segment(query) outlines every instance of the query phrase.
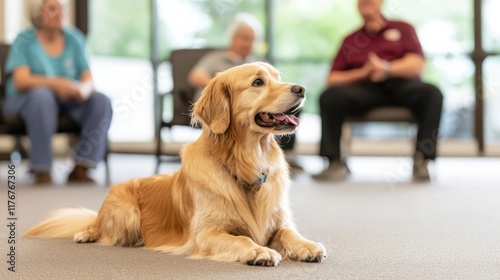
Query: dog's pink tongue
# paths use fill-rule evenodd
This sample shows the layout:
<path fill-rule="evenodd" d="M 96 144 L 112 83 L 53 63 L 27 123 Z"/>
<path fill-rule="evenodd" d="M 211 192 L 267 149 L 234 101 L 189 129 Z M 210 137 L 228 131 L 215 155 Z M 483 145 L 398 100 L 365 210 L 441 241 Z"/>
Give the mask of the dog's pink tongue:
<path fill-rule="evenodd" d="M 289 121 L 296 126 L 298 126 L 300 123 L 299 118 L 297 118 L 297 117 L 293 115 L 288 115 L 290 116 L 287 116 Z"/>
<path fill-rule="evenodd" d="M 285 121 L 283 120 L 288 119 L 289 122 L 296 126 L 298 126 L 300 122 L 298 118 L 296 116 L 292 115 L 278 114 L 273 115 L 273 117 L 280 121 Z"/>

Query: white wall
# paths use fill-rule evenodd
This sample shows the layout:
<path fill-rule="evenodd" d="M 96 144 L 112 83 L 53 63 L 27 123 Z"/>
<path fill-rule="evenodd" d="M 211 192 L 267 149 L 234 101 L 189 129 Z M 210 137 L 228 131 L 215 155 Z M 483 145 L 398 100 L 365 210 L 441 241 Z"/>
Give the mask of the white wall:
<path fill-rule="evenodd" d="M 0 21 L 0 42 L 3 42 L 4 40 L 4 21 L 5 17 L 4 8 L 4 0 L 0 0 L 0 19 L 3 19 L 1 20 Z"/>

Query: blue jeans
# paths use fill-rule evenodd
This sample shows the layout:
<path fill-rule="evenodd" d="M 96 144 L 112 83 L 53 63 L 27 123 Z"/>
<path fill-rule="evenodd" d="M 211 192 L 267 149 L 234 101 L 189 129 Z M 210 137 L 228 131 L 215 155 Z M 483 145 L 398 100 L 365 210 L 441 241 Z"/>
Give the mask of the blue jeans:
<path fill-rule="evenodd" d="M 36 172 L 50 172 L 53 160 L 52 143 L 52 137 L 56 132 L 58 124 L 58 116 L 60 112 L 67 113 L 82 129 L 79 140 L 72 153 L 76 163 L 91 168 L 95 168 L 98 162 L 103 159 L 107 144 L 107 136 L 112 116 L 112 109 L 110 100 L 104 94 L 96 92 L 92 93 L 88 99 L 83 102 L 69 101 L 61 101 L 51 89 L 44 87 L 36 87 L 25 93 L 7 98 L 4 107 L 5 116 L 18 116 L 22 118 L 26 126 L 27 134 L 31 144 L 30 155 L 32 170 Z"/>

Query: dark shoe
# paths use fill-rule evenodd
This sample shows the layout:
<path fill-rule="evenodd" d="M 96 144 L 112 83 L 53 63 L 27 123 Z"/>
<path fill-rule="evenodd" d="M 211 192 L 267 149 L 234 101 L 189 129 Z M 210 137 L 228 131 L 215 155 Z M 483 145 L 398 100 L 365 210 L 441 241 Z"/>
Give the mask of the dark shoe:
<path fill-rule="evenodd" d="M 95 184 L 95 181 L 87 175 L 88 168 L 80 165 L 75 165 L 73 171 L 69 174 L 67 182 L 70 183 L 80 183 Z"/>
<path fill-rule="evenodd" d="M 414 181 L 425 182 L 430 181 L 430 175 L 428 169 L 428 164 L 429 160 L 424 157 L 422 153 L 418 152 L 416 152 L 413 158 L 414 162 L 413 169 L 413 179 Z"/>
<path fill-rule="evenodd" d="M 52 183 L 52 181 L 51 174 L 47 172 L 37 172 L 39 173 L 35 173 L 35 180 L 34 184 L 37 185 L 47 185 Z"/>
<path fill-rule="evenodd" d="M 337 160 L 331 162 L 327 169 L 326 169 L 320 173 L 312 176 L 314 179 L 324 181 L 341 181 L 346 179 L 349 172 L 348 168 L 347 168 L 346 164 L 343 163 Z"/>

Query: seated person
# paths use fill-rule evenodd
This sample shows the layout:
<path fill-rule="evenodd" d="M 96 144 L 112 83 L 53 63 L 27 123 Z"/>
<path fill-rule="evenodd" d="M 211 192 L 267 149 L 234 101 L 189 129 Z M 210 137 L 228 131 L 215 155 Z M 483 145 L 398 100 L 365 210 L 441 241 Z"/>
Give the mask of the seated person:
<path fill-rule="evenodd" d="M 216 50 L 204 56 L 194 67 L 189 76 L 189 81 L 192 85 L 201 89 L 206 86 L 217 73 L 228 69 L 235 66 L 257 61 L 257 60 L 252 54 L 253 47 L 256 37 L 259 37 L 262 32 L 262 28 L 260 24 L 252 15 L 246 14 L 239 14 L 235 16 L 233 23 L 229 26 L 230 44 L 226 50 Z M 287 135 L 280 138 L 279 142 L 291 167 L 297 169 L 302 169 L 293 159 L 293 150 L 295 139 L 295 135 Z"/>
<path fill-rule="evenodd" d="M 313 176 L 317 179 L 326 180 L 340 180 L 346 177 L 348 170 L 341 157 L 340 142 L 342 126 L 346 117 L 351 115 L 364 113 L 374 108 L 384 106 L 402 106 L 411 110 L 418 124 L 418 131 L 414 156 L 413 177 L 417 180 L 429 180 L 427 165 L 428 161 L 436 159 L 436 145 L 441 115 L 443 97 L 439 89 L 432 85 L 422 82 L 420 78 L 425 64 L 424 54 L 413 27 L 405 22 L 388 20 L 381 14 L 381 7 L 383 0 L 358 0 L 358 8 L 365 25 L 345 38 L 333 62 L 330 73 L 327 78 L 327 88 L 320 98 L 320 109 L 322 121 L 322 137 L 320 145 L 320 155 L 329 159 L 329 167 L 321 173 Z"/>
<path fill-rule="evenodd" d="M 7 77 L 7 97 L 4 107 L 5 116 L 18 116 L 23 119 L 31 145 L 29 156 L 32 170 L 35 174 L 35 184 L 51 184 L 51 169 L 53 158 L 51 139 L 58 126 L 58 115 L 62 112 L 66 113 L 83 128 L 73 153 L 75 165 L 67 181 L 93 183 L 87 172 L 88 168 L 93 168 L 104 156 L 107 147 L 107 134 L 111 120 L 112 112 L 110 100 L 104 95 L 94 90 L 91 73 L 82 43 L 83 35 L 76 30 L 63 27 L 63 8 L 59 0 L 34 0 L 29 2 L 30 17 L 33 27 L 20 33 L 11 47 L 5 70 Z"/>

